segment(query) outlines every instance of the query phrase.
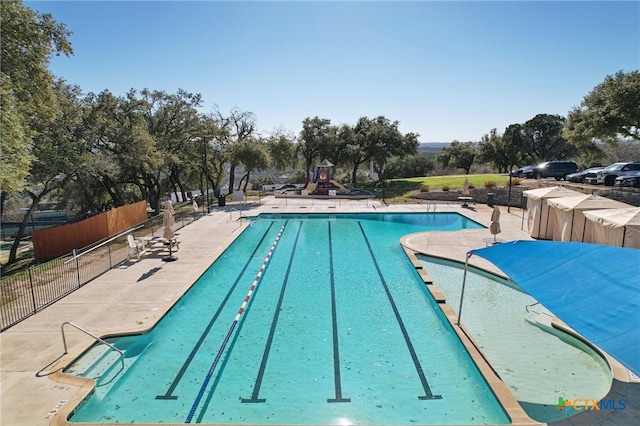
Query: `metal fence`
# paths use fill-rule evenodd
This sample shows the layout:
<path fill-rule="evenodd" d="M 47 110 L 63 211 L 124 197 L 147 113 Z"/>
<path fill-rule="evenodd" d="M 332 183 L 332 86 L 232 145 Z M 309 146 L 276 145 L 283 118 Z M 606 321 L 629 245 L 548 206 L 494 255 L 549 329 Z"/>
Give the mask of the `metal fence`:
<path fill-rule="evenodd" d="M 123 233 L 48 262 L 30 267 L 25 271 L 3 278 L 0 282 L 0 332 L 9 328 L 83 286 L 109 270 L 128 260 L 129 256 L 128 234 L 133 233 L 135 237 L 162 236 L 162 214 L 151 218 L 134 228 Z M 175 223 L 172 227 L 174 231 L 179 229 L 202 217 L 205 213 L 203 209 L 195 213 L 190 203 L 175 206 Z"/>

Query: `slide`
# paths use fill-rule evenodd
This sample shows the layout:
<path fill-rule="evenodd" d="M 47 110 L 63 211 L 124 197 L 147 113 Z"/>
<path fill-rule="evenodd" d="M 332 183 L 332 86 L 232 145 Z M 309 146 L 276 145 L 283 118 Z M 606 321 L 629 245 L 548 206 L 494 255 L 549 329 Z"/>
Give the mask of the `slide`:
<path fill-rule="evenodd" d="M 338 182 L 334 180 L 330 180 L 330 183 L 341 189 L 343 192 L 347 193 L 347 194 L 351 192 L 350 189 L 347 188 Z"/>
<path fill-rule="evenodd" d="M 317 186 L 317 183 L 311 182 L 309 182 L 306 187 L 305 189 L 307 190 L 309 194 L 313 194 Z"/>

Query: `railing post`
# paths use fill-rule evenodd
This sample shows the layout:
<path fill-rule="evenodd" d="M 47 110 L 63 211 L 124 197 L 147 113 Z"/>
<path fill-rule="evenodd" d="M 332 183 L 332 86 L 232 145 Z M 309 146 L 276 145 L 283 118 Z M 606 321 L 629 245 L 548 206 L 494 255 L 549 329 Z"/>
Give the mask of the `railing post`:
<path fill-rule="evenodd" d="M 33 312 L 35 313 L 37 309 L 36 304 L 35 298 L 35 294 L 32 277 L 31 270 L 33 268 L 29 267 L 27 268 L 29 279 L 31 292 L 33 305 Z"/>
<path fill-rule="evenodd" d="M 81 285 L 80 279 L 79 264 L 77 254 L 77 250 L 75 249 L 73 249 L 73 256 L 75 260 L 76 270 L 77 277 L 78 289 Z"/>
<path fill-rule="evenodd" d="M 111 254 L 111 243 L 107 245 L 109 261 L 109 269 L 111 269 L 113 268 L 113 264 Z"/>

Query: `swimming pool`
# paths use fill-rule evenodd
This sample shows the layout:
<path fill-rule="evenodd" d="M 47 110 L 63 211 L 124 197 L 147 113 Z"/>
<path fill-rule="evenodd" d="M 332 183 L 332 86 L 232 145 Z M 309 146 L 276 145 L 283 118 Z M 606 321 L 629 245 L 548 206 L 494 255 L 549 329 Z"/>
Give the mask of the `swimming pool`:
<path fill-rule="evenodd" d="M 254 221 L 150 332 L 110 340 L 124 351 L 126 368 L 120 373 L 112 359 L 107 367 L 96 366 L 109 356 L 99 356 L 85 368 L 81 360 L 66 371 L 98 378 L 94 393 L 72 414 L 71 422 L 140 423 L 185 423 L 332 424 L 436 424 L 509 423 L 509 419 L 402 250 L 398 241 L 402 235 L 427 230 L 452 230 L 482 226 L 455 213 L 391 214 L 263 215 Z M 261 276 L 239 321 L 233 325 L 249 289 L 256 281 L 258 272 Z"/>
<path fill-rule="evenodd" d="M 545 327 L 536 326 L 540 318 L 545 322 L 554 315 L 514 283 L 470 267 L 466 279 L 464 300 L 461 318 L 464 325 L 472 334 L 490 363 L 530 417 L 544 423 L 561 420 L 579 413 L 575 410 L 559 410 L 555 407 L 560 397 L 569 400 L 585 399 L 598 400 L 607 395 L 613 379 L 611 369 L 601 355 L 579 340 L 559 331 L 551 332 Z M 458 263 L 420 255 L 419 259 L 438 287 L 446 297 L 447 303 L 459 310 L 464 268 Z"/>

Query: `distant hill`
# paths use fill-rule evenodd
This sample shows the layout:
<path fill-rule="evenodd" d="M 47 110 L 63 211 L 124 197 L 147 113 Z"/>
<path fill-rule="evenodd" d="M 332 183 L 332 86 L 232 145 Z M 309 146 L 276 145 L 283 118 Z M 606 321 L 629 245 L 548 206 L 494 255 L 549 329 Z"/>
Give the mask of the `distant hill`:
<path fill-rule="evenodd" d="M 419 155 L 426 156 L 427 158 L 434 159 L 436 154 L 444 148 L 449 146 L 451 144 L 448 142 L 421 142 L 419 146 L 419 152 L 418 150 Z"/>
<path fill-rule="evenodd" d="M 450 142 L 420 142 L 420 148 L 426 147 L 429 148 L 438 148 L 440 149 L 446 147 L 450 145 Z"/>

